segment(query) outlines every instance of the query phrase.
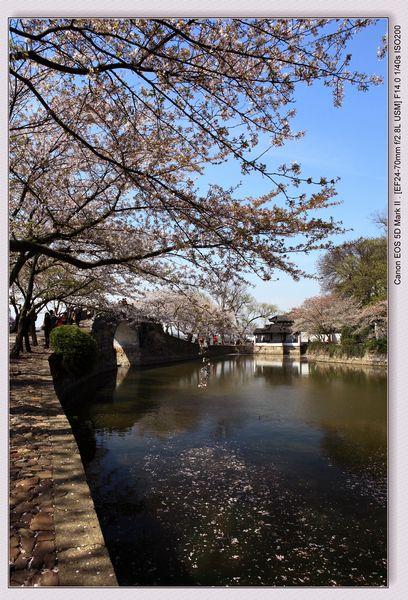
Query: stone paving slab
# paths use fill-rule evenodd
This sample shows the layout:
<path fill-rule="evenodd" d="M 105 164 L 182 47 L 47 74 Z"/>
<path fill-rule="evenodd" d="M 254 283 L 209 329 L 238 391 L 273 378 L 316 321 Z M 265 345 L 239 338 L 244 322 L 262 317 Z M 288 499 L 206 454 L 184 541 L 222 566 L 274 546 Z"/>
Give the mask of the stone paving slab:
<path fill-rule="evenodd" d="M 10 389 L 9 412 L 10 436 L 9 440 L 10 454 L 10 538 L 9 549 L 10 577 L 9 586 L 14 587 L 92 586 L 101 587 L 118 585 L 95 511 L 79 453 L 71 428 L 54 390 L 48 362 L 50 351 L 41 346 L 34 347 L 31 354 L 25 353 L 10 362 Z"/>

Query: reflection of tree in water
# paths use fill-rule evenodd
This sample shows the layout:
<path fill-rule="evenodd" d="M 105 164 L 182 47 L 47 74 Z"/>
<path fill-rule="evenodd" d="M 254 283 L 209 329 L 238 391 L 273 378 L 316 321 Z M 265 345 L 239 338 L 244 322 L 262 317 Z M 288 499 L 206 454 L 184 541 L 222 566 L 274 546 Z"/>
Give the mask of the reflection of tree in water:
<path fill-rule="evenodd" d="M 334 381 L 344 381 L 348 384 L 362 385 L 376 387 L 378 383 L 384 383 L 386 380 L 386 373 L 382 368 L 378 369 L 362 366 L 364 365 L 348 365 L 338 364 L 316 363 L 310 362 L 310 372 L 316 381 L 320 381 L 326 383 Z"/>
<path fill-rule="evenodd" d="M 112 383 L 95 391 L 76 409 L 74 414 L 78 425 L 78 435 L 82 435 L 82 445 L 91 447 L 91 443 L 79 431 L 87 431 L 85 423 L 90 422 L 95 428 L 108 432 L 132 433 L 132 428 L 136 425 L 141 435 L 153 435 L 163 440 L 184 432 L 196 430 L 202 423 L 207 413 L 208 403 L 213 403 L 218 396 L 234 396 L 237 388 L 252 377 L 252 363 L 242 356 L 222 360 L 193 362 L 166 366 L 119 371 L 116 386 Z M 232 434 L 233 429 L 240 425 L 242 418 L 238 405 L 236 413 L 231 416 L 229 408 L 221 402 L 217 409 L 213 425 L 215 440 Z"/>
<path fill-rule="evenodd" d="M 157 410 L 139 416 L 135 423 L 138 427 L 139 434 L 149 436 L 153 435 L 157 438 L 166 439 L 188 431 L 192 432 L 199 426 L 201 419 L 201 409 L 196 409 L 189 411 L 178 411 L 176 407 L 165 405 L 160 405 Z"/>
<path fill-rule="evenodd" d="M 248 356 L 233 356 L 233 357 L 210 359 L 204 358 L 199 361 L 193 361 L 165 366 L 161 365 L 142 368 L 130 368 L 117 386 L 113 396 L 113 401 L 120 401 L 123 396 L 127 401 L 133 389 L 135 397 L 142 395 L 146 398 L 155 397 L 159 391 L 180 391 L 191 386 L 196 387 L 205 376 L 208 385 L 211 381 L 211 386 L 215 388 L 224 386 L 225 382 L 231 383 L 231 375 L 234 375 L 233 384 L 237 386 L 251 379 L 253 374 L 252 360 L 248 360 Z"/>
<path fill-rule="evenodd" d="M 355 434 L 352 438 L 347 432 L 327 429 L 321 443 L 322 453 L 327 456 L 329 460 L 340 472 L 340 479 L 336 489 L 336 502 L 340 503 L 343 511 L 350 510 L 351 514 L 359 510 L 365 515 L 367 508 L 367 500 L 375 512 L 377 508 L 380 512 L 376 515 L 380 526 L 386 528 L 387 487 L 387 463 L 386 446 L 380 444 L 375 431 L 363 431 L 358 439 Z"/>
<path fill-rule="evenodd" d="M 344 366 L 315 365 L 310 364 L 310 377 L 302 379 L 302 401 L 299 405 L 299 413 L 306 424 L 320 430 L 330 439 L 335 431 L 341 436 L 347 436 L 347 444 L 352 448 L 364 447 L 370 444 L 386 447 L 387 425 L 387 409 L 386 376 L 382 371 L 377 371 L 372 376 L 370 372 Z"/>
<path fill-rule="evenodd" d="M 351 434 L 347 431 L 336 430 L 332 428 L 325 428 L 323 437 L 321 441 L 321 446 L 323 453 L 329 457 L 333 463 L 340 468 L 361 476 L 366 475 L 378 479 L 386 477 L 387 458 L 386 455 L 386 440 L 379 439 L 378 432 L 369 429 Z"/>
<path fill-rule="evenodd" d="M 214 359 L 204 358 L 200 367 L 197 383 L 198 387 L 207 387 L 210 383 L 212 388 L 217 389 L 226 385 L 231 386 L 231 376 L 234 376 L 233 381 L 235 386 L 240 386 L 250 381 L 253 376 L 253 358 L 245 355 L 233 355 L 235 356 Z"/>

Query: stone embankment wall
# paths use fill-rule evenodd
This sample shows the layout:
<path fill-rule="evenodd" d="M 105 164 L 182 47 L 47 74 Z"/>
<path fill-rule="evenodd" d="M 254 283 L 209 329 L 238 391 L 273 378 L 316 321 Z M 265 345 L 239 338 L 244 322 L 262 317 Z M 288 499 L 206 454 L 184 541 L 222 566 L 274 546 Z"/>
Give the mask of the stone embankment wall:
<path fill-rule="evenodd" d="M 253 347 L 252 343 L 247 345 L 211 345 L 204 348 L 203 355 L 208 358 L 223 356 L 231 354 L 253 354 Z"/>
<path fill-rule="evenodd" d="M 267 344 L 255 344 L 253 351 L 255 356 L 267 356 L 282 357 L 284 356 L 297 358 L 301 356 L 302 351 L 300 346 L 287 346 Z"/>
<path fill-rule="evenodd" d="M 362 357 L 331 356 L 329 354 L 319 353 L 318 354 L 307 352 L 305 356 L 309 361 L 349 364 L 372 366 L 376 366 L 384 368 L 388 367 L 387 366 L 387 355 L 371 354 L 367 354 Z"/>

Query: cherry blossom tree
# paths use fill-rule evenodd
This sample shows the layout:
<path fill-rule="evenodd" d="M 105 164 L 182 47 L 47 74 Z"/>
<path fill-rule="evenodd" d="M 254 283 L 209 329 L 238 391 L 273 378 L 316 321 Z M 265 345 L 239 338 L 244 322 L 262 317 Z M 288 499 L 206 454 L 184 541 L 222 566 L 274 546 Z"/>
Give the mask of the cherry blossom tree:
<path fill-rule="evenodd" d="M 251 334 L 257 323 L 262 322 L 276 312 L 277 308 L 272 304 L 257 302 L 249 292 L 246 284 L 224 276 L 207 281 L 206 288 L 206 293 L 189 290 L 163 288 L 146 293 L 143 299 L 129 303 L 125 313 L 127 317 L 146 318 L 158 322 L 162 322 L 167 330 L 171 333 L 206 337 L 215 333 L 221 336 L 222 341 L 234 341 L 238 338 L 242 340 Z"/>
<path fill-rule="evenodd" d="M 381 300 L 381 301 L 367 305 L 361 311 L 361 319 L 356 330 L 360 332 L 368 329 L 368 337 L 379 339 L 387 337 L 388 311 L 387 300 Z"/>
<path fill-rule="evenodd" d="M 209 280 L 208 288 L 212 297 L 218 306 L 221 313 L 228 315 L 227 323 L 229 329 L 228 333 L 234 335 L 243 340 L 250 336 L 255 327 L 263 322 L 277 311 L 276 305 L 269 303 L 260 303 L 249 293 L 248 286 L 245 282 L 231 278 L 228 272 L 223 275 Z M 220 330 L 221 335 L 227 332 Z"/>
<path fill-rule="evenodd" d="M 277 268 L 297 278 L 304 274 L 290 258 L 291 254 L 326 247 L 328 236 L 341 230 L 332 220 L 315 217 L 316 212 L 333 204 L 335 179 L 322 176 L 316 180 L 303 174 L 299 163 L 269 167 L 259 157 L 259 135 L 268 137 L 268 144 L 278 147 L 304 134 L 291 129 L 294 94 L 297 84 L 321 81 L 332 90 L 335 105 L 340 106 L 347 84 L 363 91 L 380 82 L 379 78 L 352 70 L 348 44 L 356 34 L 373 23 L 372 19 L 81 19 L 47 19 L 27 18 L 10 20 L 10 161 L 12 282 L 26 263 L 41 254 L 84 270 L 105 267 L 117 270 L 118 264 L 135 277 L 154 282 L 200 284 L 200 274 L 216 273 L 224 264 L 233 273 L 255 273 L 267 280 Z M 259 198 L 237 198 L 236 190 L 210 185 L 205 193 L 198 190 L 196 181 L 207 165 L 220 164 L 231 159 L 238 161 L 244 173 L 260 172 L 270 183 L 270 191 Z"/>
<path fill-rule="evenodd" d="M 194 336 L 206 337 L 211 334 L 216 332 L 225 327 L 228 331 L 232 330 L 233 324 L 230 315 L 225 312 L 220 311 L 219 307 L 204 293 L 190 290 L 184 291 L 177 291 L 166 288 L 146 293 L 144 298 L 130 304 L 125 308 L 125 313 L 128 318 L 147 319 L 162 323 L 166 331 L 170 334 L 180 336 L 181 333 L 191 339 Z"/>
<path fill-rule="evenodd" d="M 306 299 L 300 307 L 294 309 L 290 312 L 290 316 L 293 320 L 293 330 L 306 333 L 310 336 L 314 336 L 321 341 L 331 341 L 333 334 L 339 332 L 345 327 L 354 327 L 359 323 L 360 317 L 360 312 L 358 306 L 351 300 L 346 298 L 342 298 L 333 294 L 329 294 L 324 296 L 317 296 Z"/>

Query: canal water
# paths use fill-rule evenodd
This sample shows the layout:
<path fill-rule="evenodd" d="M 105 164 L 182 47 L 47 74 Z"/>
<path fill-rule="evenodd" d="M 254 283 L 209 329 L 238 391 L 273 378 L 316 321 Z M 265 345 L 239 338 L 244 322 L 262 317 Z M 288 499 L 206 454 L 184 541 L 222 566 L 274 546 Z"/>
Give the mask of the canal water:
<path fill-rule="evenodd" d="M 69 414 L 79 445 L 102 530 L 120 586 L 386 586 L 387 525 L 386 490 L 387 426 L 386 376 L 384 372 L 344 366 L 238 356 L 118 372 L 116 381 L 99 390 Z"/>

